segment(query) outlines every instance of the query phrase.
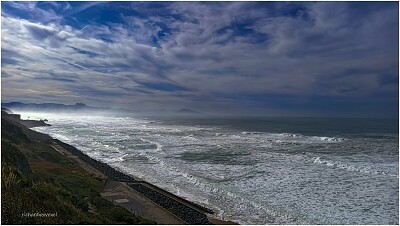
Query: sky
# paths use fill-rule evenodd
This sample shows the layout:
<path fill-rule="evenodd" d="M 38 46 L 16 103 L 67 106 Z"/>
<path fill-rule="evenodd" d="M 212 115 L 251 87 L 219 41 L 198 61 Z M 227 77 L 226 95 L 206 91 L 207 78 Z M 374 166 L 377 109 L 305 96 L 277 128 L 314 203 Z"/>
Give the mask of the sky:
<path fill-rule="evenodd" d="M 2 1 L 1 6 L 1 102 L 19 101 L 29 103 L 42 103 L 46 102 L 70 104 L 79 103 L 101 107 L 123 108 L 137 111 L 165 113 L 188 109 L 207 114 L 286 116 L 367 117 L 399 117 L 399 2 L 6 2 Z"/>

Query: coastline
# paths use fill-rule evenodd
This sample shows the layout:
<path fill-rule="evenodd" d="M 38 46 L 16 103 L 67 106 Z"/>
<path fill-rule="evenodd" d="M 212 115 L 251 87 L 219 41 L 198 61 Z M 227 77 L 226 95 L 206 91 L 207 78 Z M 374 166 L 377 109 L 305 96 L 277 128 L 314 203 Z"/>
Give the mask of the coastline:
<path fill-rule="evenodd" d="M 77 158 L 86 165 L 85 169 L 91 168 L 96 170 L 103 177 L 107 178 L 107 181 L 118 182 L 125 184 L 130 190 L 146 199 L 160 207 L 182 221 L 184 224 L 206 224 L 229 225 L 238 225 L 238 223 L 231 221 L 222 220 L 212 216 L 213 211 L 200 205 L 184 199 L 169 192 L 146 181 L 136 179 L 132 176 L 122 172 L 104 163 L 90 157 L 72 145 L 61 141 L 57 139 L 51 138 L 53 143 L 53 148 L 58 151 L 55 145 L 57 145 Z M 27 129 L 35 133 L 40 133 L 29 129 Z"/>
<path fill-rule="evenodd" d="M 47 134 L 41 133 L 33 130 L 30 128 L 44 126 L 42 121 L 28 120 L 30 125 L 26 125 L 27 120 L 21 120 L 20 115 L 12 114 L 2 111 L 2 122 L 7 129 L 5 133 L 11 135 L 17 133 L 30 144 L 30 147 L 35 149 L 39 146 L 43 145 L 52 152 L 58 155 L 57 159 L 52 159 L 53 163 L 38 163 L 36 159 L 31 159 L 27 165 L 31 165 L 38 170 L 42 170 L 44 165 L 53 164 L 57 168 L 64 167 L 61 162 L 59 164 L 60 159 L 67 159 L 73 162 L 91 178 L 101 182 L 101 189 L 100 194 L 102 198 L 122 207 L 133 214 L 143 218 L 152 220 L 160 224 L 190 224 L 201 225 L 205 224 L 234 225 L 238 223 L 217 219 L 212 210 L 187 200 L 169 192 L 146 181 L 138 179 L 95 159 L 90 157 L 72 145 L 53 138 Z M 77 171 L 71 171 L 74 175 Z M 2 130 L 5 129 L 2 124 Z M 19 143 L 16 139 L 15 142 Z"/>
<path fill-rule="evenodd" d="M 138 194 L 156 204 L 187 224 L 194 224 L 198 225 L 203 224 L 230 225 L 239 225 L 236 222 L 218 219 L 210 215 L 214 214 L 213 211 L 200 205 L 187 200 L 169 192 L 146 181 L 136 179 L 132 176 L 122 172 L 104 163 L 90 157 L 75 147 L 74 146 L 53 138 L 53 142 L 60 146 L 78 158 L 90 167 L 94 168 L 106 177 L 108 178 L 107 181 L 122 183 Z"/>
<path fill-rule="evenodd" d="M 142 217 L 110 200 L 105 199 L 101 196 L 106 178 L 99 172 L 83 162 L 77 157 L 56 147 L 50 136 L 32 130 L 18 120 L 11 120 L 3 110 L 2 113 L 1 153 L 2 161 L 2 187 L 1 191 L 2 199 L 2 224 L 22 224 L 26 225 L 37 224 L 45 225 L 68 224 L 110 225 L 123 224 L 133 225 L 144 224 L 157 224 L 153 217 Z M 164 211 L 157 210 L 156 214 Z"/>

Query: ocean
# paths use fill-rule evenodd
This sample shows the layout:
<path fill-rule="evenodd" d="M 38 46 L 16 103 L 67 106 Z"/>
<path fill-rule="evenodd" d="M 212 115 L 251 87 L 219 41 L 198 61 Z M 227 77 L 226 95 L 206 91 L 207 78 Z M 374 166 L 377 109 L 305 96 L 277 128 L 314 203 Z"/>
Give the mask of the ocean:
<path fill-rule="evenodd" d="M 40 119 L 46 118 L 52 126 L 32 128 L 76 147 L 88 155 L 136 177 L 141 178 L 180 196 L 214 210 L 218 218 L 237 222 L 243 224 L 399 224 L 399 139 L 398 120 L 380 119 L 269 118 L 263 117 L 163 117 L 155 118 L 58 114 L 24 112 L 21 118 Z"/>

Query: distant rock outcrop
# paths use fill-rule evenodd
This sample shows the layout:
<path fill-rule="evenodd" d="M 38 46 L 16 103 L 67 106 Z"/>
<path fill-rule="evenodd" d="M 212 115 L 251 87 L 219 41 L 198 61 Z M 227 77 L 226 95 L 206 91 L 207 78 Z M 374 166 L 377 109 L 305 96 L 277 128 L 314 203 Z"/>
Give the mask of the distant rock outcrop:
<path fill-rule="evenodd" d="M 19 122 L 23 125 L 24 125 L 29 128 L 35 127 L 46 126 L 52 126 L 49 124 L 45 123 L 45 121 L 43 120 L 22 120 Z"/>
<path fill-rule="evenodd" d="M 11 114 L 7 112 L 13 112 L 11 111 L 7 111 L 8 109 L 3 110 L 5 108 L 2 108 L 2 118 L 3 117 L 6 119 L 16 122 L 25 126 L 29 128 L 35 127 L 46 126 L 50 126 L 50 124 L 45 123 L 49 120 L 46 119 L 42 120 L 22 120 L 20 115 L 18 114 Z"/>
<path fill-rule="evenodd" d="M 2 107 L 1 109 L 2 113 L 3 111 L 7 113 L 8 114 L 13 114 L 13 113 L 10 109 Z"/>

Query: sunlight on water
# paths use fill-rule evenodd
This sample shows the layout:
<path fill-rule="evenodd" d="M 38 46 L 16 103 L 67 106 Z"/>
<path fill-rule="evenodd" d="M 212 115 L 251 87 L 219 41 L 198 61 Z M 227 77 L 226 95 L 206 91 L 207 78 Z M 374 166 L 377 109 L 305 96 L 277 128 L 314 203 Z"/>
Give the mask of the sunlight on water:
<path fill-rule="evenodd" d="M 53 114 L 23 113 L 22 118 L 46 118 L 52 126 L 33 128 L 37 131 L 47 133 L 53 137 L 75 146 L 92 157 L 105 162 L 126 172 L 154 183 L 174 193 L 213 209 L 219 217 L 249 224 L 398 224 L 398 132 L 379 132 L 375 134 L 358 132 L 329 134 L 321 131 L 315 134 L 270 129 L 266 130 L 243 128 L 239 126 L 203 125 L 124 117 L 115 117 Z"/>

